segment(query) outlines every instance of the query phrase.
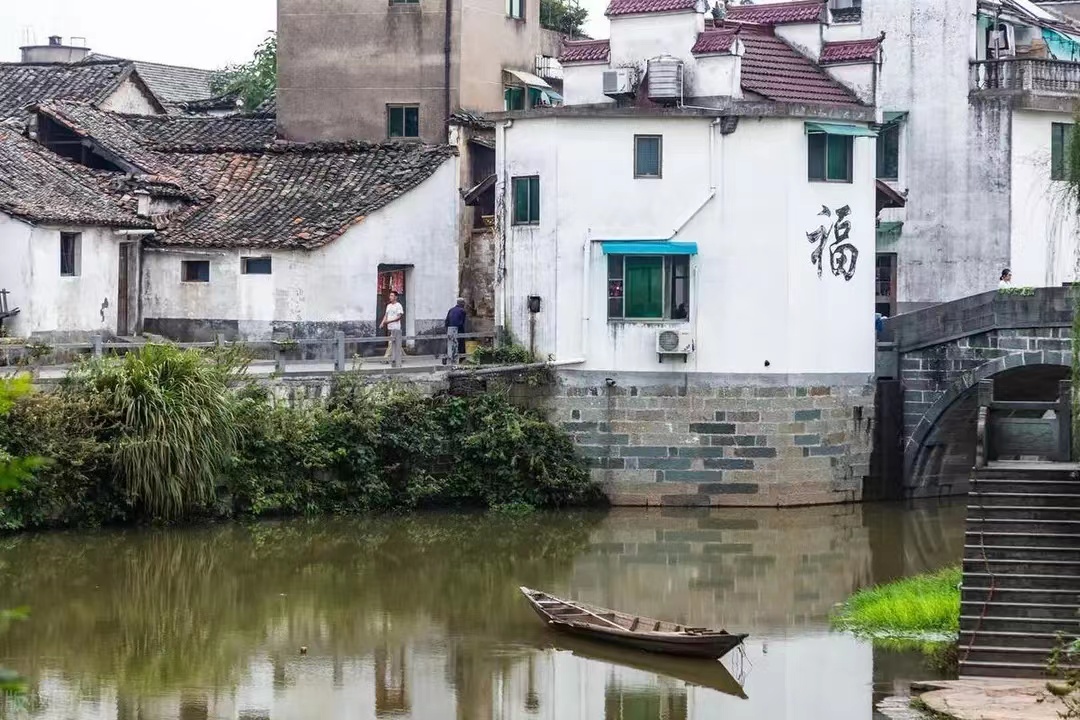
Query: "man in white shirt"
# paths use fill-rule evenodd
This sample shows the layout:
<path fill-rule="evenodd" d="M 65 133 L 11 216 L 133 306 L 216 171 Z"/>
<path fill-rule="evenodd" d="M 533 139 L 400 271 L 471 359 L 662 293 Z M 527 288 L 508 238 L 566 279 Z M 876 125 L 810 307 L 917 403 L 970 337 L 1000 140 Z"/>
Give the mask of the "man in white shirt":
<path fill-rule="evenodd" d="M 403 307 L 398 301 L 396 292 L 392 291 L 388 294 L 388 301 L 380 327 L 387 330 L 388 334 L 392 334 L 394 330 L 401 330 L 404 313 Z M 384 357 L 389 358 L 392 353 L 392 343 L 388 343 Z"/>

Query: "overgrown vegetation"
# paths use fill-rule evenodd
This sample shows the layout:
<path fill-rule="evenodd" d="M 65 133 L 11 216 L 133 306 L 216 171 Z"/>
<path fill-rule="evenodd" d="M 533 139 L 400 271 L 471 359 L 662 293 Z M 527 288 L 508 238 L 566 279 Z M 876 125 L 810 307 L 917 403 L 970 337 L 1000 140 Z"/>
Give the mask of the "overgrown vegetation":
<path fill-rule="evenodd" d="M 536 362 L 536 358 L 527 348 L 516 343 L 506 343 L 495 347 L 483 345 L 477 347 L 467 358 L 467 363 L 475 365 L 504 365 L 527 364 Z"/>
<path fill-rule="evenodd" d="M 1080 720 L 1080 637 L 1066 637 L 1062 636 L 1052 652 L 1047 667 L 1049 674 L 1059 679 L 1047 683 L 1047 689 L 1062 701 L 1065 710 L 1058 715 L 1065 720 Z"/>
<path fill-rule="evenodd" d="M 277 79 L 277 42 L 276 33 L 271 32 L 265 40 L 257 47 L 251 60 L 246 63 L 228 66 L 212 75 L 211 80 L 211 89 L 219 95 L 237 95 L 241 100 L 245 111 L 253 111 L 262 103 L 275 94 Z"/>
<path fill-rule="evenodd" d="M 928 642 L 951 639 L 959 630 L 961 568 L 951 567 L 935 573 L 910 577 L 855 593 L 833 616 L 833 626 L 867 637 L 888 642 L 907 641 L 925 650 L 924 645 Z"/>
<path fill-rule="evenodd" d="M 1036 293 L 1034 287 L 1021 286 L 1023 287 L 1011 287 L 999 288 L 999 294 L 1006 295 L 1028 297 L 1034 296 Z"/>
<path fill-rule="evenodd" d="M 0 504 L 0 529 L 77 526 L 168 520 L 395 511 L 424 507 L 539 508 L 593 503 L 602 497 L 568 436 L 537 415 L 514 406 L 498 392 L 464 398 L 450 395 L 428 396 L 402 385 L 365 385 L 357 375 L 341 375 L 325 403 L 294 406 L 275 402 L 266 389 L 256 386 L 228 389 L 242 364 L 232 355 L 158 345 L 115 359 L 90 360 L 76 369 L 57 392 L 37 392 L 15 400 L 0 431 L 0 452 L 48 457 L 56 461 L 34 469 Z"/>
<path fill-rule="evenodd" d="M 588 10 L 580 5 L 576 0 L 540 0 L 540 23 L 545 28 L 574 37 L 579 37 L 583 35 L 583 26 L 588 17 Z"/>

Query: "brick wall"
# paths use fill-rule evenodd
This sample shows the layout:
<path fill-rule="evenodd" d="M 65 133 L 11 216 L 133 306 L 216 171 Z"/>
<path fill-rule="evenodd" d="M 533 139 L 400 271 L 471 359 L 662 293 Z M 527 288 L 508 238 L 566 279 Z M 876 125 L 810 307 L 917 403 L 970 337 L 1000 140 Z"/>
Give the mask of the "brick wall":
<path fill-rule="evenodd" d="M 546 401 L 550 419 L 571 433 L 582 452 L 590 459 L 595 477 L 603 482 L 613 503 L 621 505 L 799 505 L 860 501 L 871 450 L 874 388 L 864 377 L 791 378 L 780 376 L 641 375 L 605 377 L 601 374 L 563 371 Z"/>

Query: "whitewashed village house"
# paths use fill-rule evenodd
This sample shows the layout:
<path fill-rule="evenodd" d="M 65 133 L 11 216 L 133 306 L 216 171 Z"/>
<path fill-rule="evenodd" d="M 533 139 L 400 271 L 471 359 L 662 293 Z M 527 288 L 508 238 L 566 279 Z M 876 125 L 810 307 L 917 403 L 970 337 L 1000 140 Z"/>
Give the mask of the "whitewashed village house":
<path fill-rule="evenodd" d="M 612 0 L 608 7 L 611 39 L 566 43 L 563 54 L 565 107 L 505 115 L 495 130 L 506 264 L 497 309 L 518 340 L 565 365 L 556 406 L 618 501 L 672 504 L 788 504 L 858 499 L 870 452 L 868 427 L 874 404 L 874 255 L 876 206 L 896 195 L 886 188 L 884 201 L 875 179 L 876 80 L 880 62 L 879 37 L 828 42 L 830 10 L 820 1 L 729 7 L 725 19 L 707 16 L 693 0 Z"/>

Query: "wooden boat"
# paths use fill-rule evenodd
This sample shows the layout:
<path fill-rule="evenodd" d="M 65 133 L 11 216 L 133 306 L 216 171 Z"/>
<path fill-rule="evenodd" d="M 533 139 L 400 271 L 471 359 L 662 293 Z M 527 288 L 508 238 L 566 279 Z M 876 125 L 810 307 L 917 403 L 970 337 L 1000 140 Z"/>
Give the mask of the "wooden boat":
<path fill-rule="evenodd" d="M 731 634 L 725 631 L 686 626 L 561 599 L 544 592 L 521 587 L 520 591 L 525 595 L 535 611 L 551 628 L 571 634 L 656 653 L 705 658 L 720 658 L 742 643 L 748 635 L 742 634 Z"/>

